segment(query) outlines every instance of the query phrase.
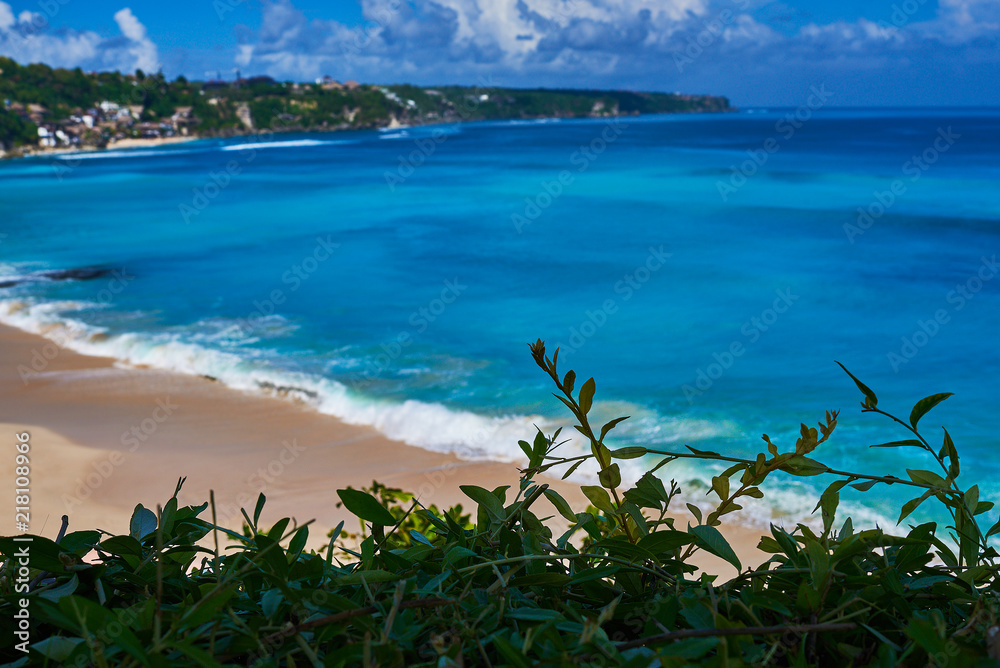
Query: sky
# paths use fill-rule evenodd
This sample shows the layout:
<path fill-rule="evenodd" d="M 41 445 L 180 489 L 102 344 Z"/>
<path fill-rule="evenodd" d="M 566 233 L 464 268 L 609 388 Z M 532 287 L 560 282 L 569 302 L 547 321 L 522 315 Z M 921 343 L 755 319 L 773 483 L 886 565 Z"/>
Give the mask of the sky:
<path fill-rule="evenodd" d="M 170 79 L 182 74 L 189 79 L 265 75 L 281 80 L 310 81 L 325 75 L 369 83 L 460 84 L 475 86 L 606 88 L 726 95 L 737 107 L 805 105 L 814 89 L 829 92 L 829 106 L 1000 106 L 1000 0 L 529 0 L 174 0 L 167 2 L 125 0 L 0 0 L 0 54 L 18 60 L 87 70 L 162 71 Z"/>

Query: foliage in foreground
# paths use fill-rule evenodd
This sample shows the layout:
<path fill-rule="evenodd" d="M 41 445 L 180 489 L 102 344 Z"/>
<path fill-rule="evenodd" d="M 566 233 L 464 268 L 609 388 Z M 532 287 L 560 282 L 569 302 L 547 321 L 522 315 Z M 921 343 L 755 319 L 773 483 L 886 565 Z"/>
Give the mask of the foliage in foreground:
<path fill-rule="evenodd" d="M 979 499 L 979 487 L 959 488 L 959 456 L 946 430 L 941 448 L 932 447 L 917 428 L 921 416 L 950 395 L 937 394 L 917 402 L 907 422 L 880 409 L 876 395 L 852 375 L 864 398 L 861 410 L 886 416 L 907 431 L 907 438 L 878 446 L 916 449 L 941 472 L 907 469 L 905 478 L 833 470 L 812 457 L 834 431 L 838 413 L 828 413 L 818 430 L 804 426 L 794 448 L 783 450 L 765 435 L 766 451 L 751 460 L 691 449 L 669 452 L 634 446 L 610 450 L 603 441 L 621 418 L 594 430 L 588 419 L 596 388 L 591 378 L 575 393 L 575 373 L 561 375 L 540 341 L 530 347 L 534 360 L 552 379 L 592 450 L 586 456 L 557 456 L 558 434 L 519 443 L 529 461 L 516 488 L 461 487 L 477 506 L 474 517 L 422 508 L 416 499 L 385 487 L 339 490 L 341 501 L 366 527 L 357 549 L 335 544 L 342 527 L 323 551 L 306 550 L 309 526 L 259 525 L 263 495 L 241 532 L 219 526 L 205 516 L 210 504 L 178 509 L 176 495 L 156 513 L 138 506 L 128 535 L 111 536 L 95 531 L 72 532 L 55 542 L 36 536 L 31 544 L 30 594 L 15 593 L 17 543 L 0 538 L 5 561 L 0 586 L 0 652 L 12 665 L 181 666 L 393 666 L 528 665 L 719 666 L 999 666 L 997 554 L 987 542 L 1000 523 L 984 531 L 979 522 L 994 504 Z M 834 479 L 818 501 L 823 530 L 773 528 L 759 546 L 773 556 L 759 568 L 745 570 L 717 528 L 743 497 L 760 498 L 763 479 L 778 472 L 797 476 L 829 475 Z M 682 457 L 730 463 L 731 467 L 712 481 L 718 507 L 704 516 L 692 505 L 698 524 L 681 529 L 665 513 L 680 489 L 647 472 L 631 489 L 622 489 L 617 459 L 661 455 L 657 470 Z M 847 485 L 865 491 L 880 484 L 913 486 L 920 495 L 901 509 L 900 523 L 923 501 L 936 498 L 952 518 L 947 528 L 925 522 L 898 536 L 879 530 L 857 530 L 835 517 L 840 491 Z M 536 477 L 557 467 L 568 473 L 586 459 L 597 460 L 601 485 L 581 488 L 593 506 L 580 513 Z M 689 557 L 700 549 L 722 557 L 743 572 L 728 583 L 695 571 Z M 32 631 L 28 655 L 17 651 L 14 616 L 20 598 L 28 598 Z M 213 534 L 214 550 L 196 543 Z"/>

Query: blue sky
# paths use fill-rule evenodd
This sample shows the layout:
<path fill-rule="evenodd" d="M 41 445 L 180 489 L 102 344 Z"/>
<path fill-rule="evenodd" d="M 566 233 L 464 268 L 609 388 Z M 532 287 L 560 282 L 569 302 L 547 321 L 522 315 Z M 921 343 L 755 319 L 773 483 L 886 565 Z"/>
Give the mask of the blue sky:
<path fill-rule="evenodd" d="M 267 74 L 279 79 L 310 80 L 323 75 L 375 83 L 459 84 L 490 86 L 624 88 L 728 95 L 737 106 L 795 106 L 805 102 L 812 87 L 826 86 L 834 106 L 935 105 L 1000 105 L 1000 0 L 841 0 L 835 3 L 812 0 L 411 0 L 175 0 L 168 3 L 125 0 L 0 0 L 0 53 L 20 61 L 94 70 L 162 69 L 168 77 L 231 78 L 236 67 L 245 75 Z"/>

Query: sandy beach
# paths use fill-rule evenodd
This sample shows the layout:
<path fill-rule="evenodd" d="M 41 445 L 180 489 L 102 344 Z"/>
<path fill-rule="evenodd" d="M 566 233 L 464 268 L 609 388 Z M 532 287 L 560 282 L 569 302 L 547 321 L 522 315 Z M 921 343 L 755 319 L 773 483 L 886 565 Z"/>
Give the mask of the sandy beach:
<path fill-rule="evenodd" d="M 0 432 L 4 441 L 14 445 L 17 433 L 29 432 L 31 448 L 31 532 L 54 538 L 64 513 L 70 517 L 70 531 L 95 528 L 126 534 L 132 509 L 139 503 L 152 508 L 169 500 L 179 477 L 187 477 L 179 499 L 182 505 L 203 503 L 214 489 L 220 524 L 239 529 L 241 506 L 251 510 L 260 491 L 268 497 L 263 519 L 266 525 L 288 515 L 300 522 L 315 520 L 309 545 L 315 548 L 325 542 L 325 533 L 343 519 L 354 532 L 358 521 L 337 505 L 337 488 L 368 486 L 373 480 L 417 493 L 422 502 L 444 508 L 460 502 L 468 509 L 474 505 L 459 489 L 460 484 L 475 484 L 491 489 L 501 485 L 518 486 L 518 472 L 514 464 L 469 462 L 388 439 L 371 428 L 350 425 L 291 401 L 237 391 L 206 378 L 124 366 L 110 359 L 78 355 L 36 335 L 0 325 Z M 745 566 L 763 562 L 767 556 L 755 548 L 760 531 L 735 526 L 723 529 Z M 708 571 L 728 577 L 735 574 L 733 567 L 709 554 L 695 561 Z M 577 486 L 547 479 L 578 510 L 586 504 Z M 1 494 L 13 499 L 14 449 L 4 461 Z M 557 513 L 544 501 L 545 508 L 533 508 L 542 516 Z M 13 512 L 0 532 L 13 533 Z M 681 516 L 680 526 L 691 520 Z"/>

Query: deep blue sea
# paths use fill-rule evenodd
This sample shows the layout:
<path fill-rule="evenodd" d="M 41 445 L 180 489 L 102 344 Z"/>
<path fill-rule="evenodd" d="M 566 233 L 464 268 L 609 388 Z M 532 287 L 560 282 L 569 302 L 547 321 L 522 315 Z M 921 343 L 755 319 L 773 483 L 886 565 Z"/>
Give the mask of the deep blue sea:
<path fill-rule="evenodd" d="M 572 121 L 493 122 L 352 133 L 263 136 L 0 162 L 0 282 L 0 321 L 46 335 L 75 350 L 218 379 L 241 390 L 286 394 L 351 423 L 369 424 L 395 439 L 472 458 L 521 461 L 517 439 L 572 423 L 524 344 L 542 337 L 581 378 L 596 376 L 598 418 L 633 416 L 613 432 L 612 443 L 702 449 L 754 456 L 765 432 L 781 447 L 793 447 L 801 421 L 814 426 L 827 409 L 842 409 L 838 430 L 813 456 L 833 467 L 906 477 L 904 468 L 934 468 L 929 457 L 915 450 L 870 449 L 869 445 L 908 437 L 884 417 L 860 413 L 860 392 L 834 361 L 839 360 L 878 393 L 881 406 L 907 418 L 914 402 L 930 393 L 955 392 L 920 423 L 934 445 L 947 425 L 963 456 L 965 483 L 979 482 L 983 498 L 1000 498 L 1000 353 L 1000 266 L 1000 110 L 882 110 L 786 111 Z M 811 513 L 822 478 L 783 478 L 766 487 L 767 498 L 746 510 L 759 521 L 798 519 Z M 913 495 L 897 486 L 843 494 L 842 506 L 865 524 L 894 524 L 900 503 Z M 704 483 L 717 469 L 687 460 L 659 471 L 681 482 L 689 499 L 706 502 Z M 96 267 L 120 271 L 89 280 L 52 280 L 47 271 Z M 626 478 L 647 463 L 630 459 Z M 913 517 L 931 517 L 930 502 Z"/>

